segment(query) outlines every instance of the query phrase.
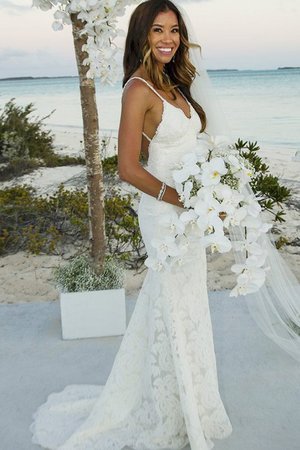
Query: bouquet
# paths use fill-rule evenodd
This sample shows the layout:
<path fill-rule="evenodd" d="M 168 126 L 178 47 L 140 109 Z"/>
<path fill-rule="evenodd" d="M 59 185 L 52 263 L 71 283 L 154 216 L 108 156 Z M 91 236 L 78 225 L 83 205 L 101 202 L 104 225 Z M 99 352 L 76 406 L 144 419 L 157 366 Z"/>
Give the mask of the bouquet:
<path fill-rule="evenodd" d="M 165 232 L 162 238 L 152 240 L 151 244 L 155 251 L 155 257 L 151 256 L 146 259 L 145 264 L 155 270 L 170 270 L 183 264 L 186 258 L 182 258 L 189 250 L 191 242 L 196 239 L 206 248 L 210 247 L 211 251 L 223 253 L 234 249 L 245 253 L 245 261 L 240 264 L 235 264 L 230 268 L 237 276 L 237 283 L 230 293 L 230 296 L 244 295 L 256 291 L 264 284 L 268 268 L 265 264 L 267 252 L 259 242 L 261 236 L 271 228 L 272 224 L 263 222 L 259 200 L 247 186 L 254 174 L 254 168 L 248 160 L 240 155 L 239 151 L 223 136 L 206 136 L 198 140 L 198 145 L 190 153 L 186 153 L 174 169 L 172 173 L 176 189 L 186 210 L 179 214 L 175 212 L 161 216 L 160 223 Z M 243 231 L 241 240 L 232 241 L 224 234 L 233 227 L 237 227 Z"/>

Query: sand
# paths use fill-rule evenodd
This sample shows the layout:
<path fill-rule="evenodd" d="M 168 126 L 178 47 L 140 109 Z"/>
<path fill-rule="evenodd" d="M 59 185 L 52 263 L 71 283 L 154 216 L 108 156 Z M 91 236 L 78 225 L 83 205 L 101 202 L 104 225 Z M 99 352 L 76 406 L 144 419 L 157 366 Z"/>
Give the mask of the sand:
<path fill-rule="evenodd" d="M 55 255 L 33 255 L 22 251 L 15 254 L 0 257 L 0 283 L 1 287 L 0 298 L 0 303 L 9 303 L 30 302 L 46 300 L 58 300 L 59 294 L 53 279 L 53 268 L 62 263 L 71 253 L 62 257 Z M 260 153 L 270 167 L 272 174 L 278 176 L 282 183 L 293 190 L 292 198 L 285 207 L 286 215 L 286 222 L 276 225 L 276 231 L 289 240 L 288 244 L 281 248 L 280 252 L 300 281 L 300 239 L 298 238 L 300 226 L 300 161 L 293 159 L 294 155 L 289 149 L 276 150 L 262 149 Z M 53 192 L 62 181 L 69 190 L 78 187 L 85 188 L 85 166 L 68 166 L 68 171 L 64 167 L 50 168 L 40 168 L 29 174 L 15 179 L 9 182 L 0 183 L 1 188 L 18 184 L 29 184 L 35 187 L 38 194 L 42 195 Z M 208 253 L 207 257 L 208 265 L 208 290 L 214 290 L 233 289 L 235 277 L 230 268 L 234 261 L 231 253 L 222 255 Z M 55 148 L 58 153 L 72 155 L 82 155 L 83 147 L 81 133 L 61 129 L 55 133 Z M 126 270 L 125 290 L 127 295 L 137 295 L 146 274 L 147 269 L 144 267 L 138 271 Z M 114 154 L 116 145 L 115 134 L 104 138 L 106 143 L 106 155 Z M 128 190 L 128 186 L 123 188 Z"/>

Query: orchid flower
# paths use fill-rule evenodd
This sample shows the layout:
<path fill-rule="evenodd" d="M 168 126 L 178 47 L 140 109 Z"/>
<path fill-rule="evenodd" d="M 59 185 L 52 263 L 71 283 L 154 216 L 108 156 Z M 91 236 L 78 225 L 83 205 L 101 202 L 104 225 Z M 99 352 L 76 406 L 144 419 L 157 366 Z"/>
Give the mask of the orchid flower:
<path fill-rule="evenodd" d="M 219 204 L 217 200 L 213 198 L 212 193 L 210 190 L 211 189 L 203 188 L 198 191 L 196 200 L 193 207 L 194 212 L 198 215 L 197 223 L 200 229 L 205 232 L 210 223 L 209 219 L 209 215 L 212 215 L 214 212 L 214 216 L 218 215 L 215 210 L 217 209 Z"/>
<path fill-rule="evenodd" d="M 254 217 L 258 217 L 261 211 L 261 207 L 256 198 L 252 198 L 254 197 L 250 195 L 245 199 L 245 201 L 248 213 L 250 215 Z"/>
<path fill-rule="evenodd" d="M 227 200 L 227 201 L 233 198 L 234 192 L 228 185 L 224 184 L 216 184 L 218 185 L 214 186 L 214 192 L 217 198 L 221 200 Z"/>
<path fill-rule="evenodd" d="M 230 163 L 231 167 L 231 172 L 233 172 L 234 173 L 239 171 L 242 167 L 240 162 L 236 156 L 232 154 L 229 154 L 227 157 L 227 161 Z"/>
<path fill-rule="evenodd" d="M 223 222 L 219 215 L 221 211 L 220 203 L 212 197 L 208 201 L 209 195 L 206 197 L 206 201 L 199 199 L 196 203 L 194 207 L 195 212 L 198 216 L 197 223 L 200 229 L 204 231 L 210 226 L 215 230 L 223 230 Z"/>
<path fill-rule="evenodd" d="M 227 173 L 227 169 L 226 167 L 223 159 L 219 157 L 215 157 L 217 158 L 213 158 L 208 162 L 206 162 L 202 164 L 202 168 L 203 170 L 201 179 L 203 186 L 215 185 L 219 183 L 222 175 L 226 174 Z"/>
<path fill-rule="evenodd" d="M 200 168 L 197 164 L 197 159 L 195 154 L 193 153 L 188 153 L 183 156 L 179 169 L 173 171 L 173 178 L 175 182 L 177 182 L 181 183 L 187 180 L 189 176 L 198 174 L 200 172 Z"/>
<path fill-rule="evenodd" d="M 213 135 L 201 135 L 198 139 L 198 148 L 200 148 L 204 150 L 202 151 L 216 150 L 220 150 L 228 146 L 229 142 L 229 140 L 227 136 L 221 135 L 211 136 Z"/>
<path fill-rule="evenodd" d="M 263 223 L 260 217 L 255 217 L 248 215 L 241 221 L 241 225 L 244 226 L 246 226 L 248 228 L 252 228 L 256 230 L 260 233 L 266 233 L 271 227 L 272 229 L 272 224 L 270 223 Z"/>
<path fill-rule="evenodd" d="M 155 238 L 151 240 L 151 245 L 156 249 L 157 253 L 158 259 L 162 261 L 165 261 L 168 256 L 176 256 L 180 253 L 174 237 L 168 235 L 161 239 Z"/>
<path fill-rule="evenodd" d="M 180 192 L 183 199 L 184 206 L 188 208 L 189 207 L 191 206 L 190 199 L 190 194 L 193 187 L 193 183 L 191 181 L 187 180 L 183 185 L 181 183 L 182 188 L 181 192 Z"/>
<path fill-rule="evenodd" d="M 180 217 L 179 217 L 183 224 L 185 225 L 189 223 L 196 223 L 196 218 L 197 220 L 198 216 L 193 209 L 189 209 L 191 210 L 185 211 L 182 213 L 181 213 Z"/>
<path fill-rule="evenodd" d="M 201 233 L 200 227 L 199 227 L 197 222 L 198 216 L 193 209 L 189 209 L 189 210 L 182 213 L 181 212 L 180 218 L 185 228 L 187 234 L 189 235 L 196 236 L 200 236 L 204 234 L 205 228 Z M 205 226 L 207 227 L 207 223 Z"/>
<path fill-rule="evenodd" d="M 216 251 L 223 253 L 230 251 L 232 247 L 232 245 L 230 241 L 224 234 L 218 233 L 212 233 L 201 238 L 201 243 L 206 247 L 210 246 L 211 248 L 212 253 Z"/>
<path fill-rule="evenodd" d="M 250 268 L 255 268 L 262 267 L 265 263 L 267 254 L 266 251 L 264 251 L 258 254 L 251 254 L 251 255 L 247 257 L 246 262 L 247 267 Z"/>
<path fill-rule="evenodd" d="M 47 11 L 50 10 L 55 2 L 53 2 L 49 0 L 32 0 L 32 5 L 33 7 L 37 7 L 43 11 Z"/>
<path fill-rule="evenodd" d="M 148 268 L 150 268 L 155 271 L 159 272 L 163 270 L 163 269 L 167 269 L 167 264 L 163 261 L 161 261 L 152 257 L 147 257 L 144 263 Z"/>
<path fill-rule="evenodd" d="M 235 273 L 239 274 L 237 278 L 237 286 L 230 292 L 230 296 L 245 295 L 250 293 L 255 292 L 264 284 L 266 276 L 266 269 L 252 267 L 248 267 L 247 264 L 234 264 L 231 269 Z"/>
<path fill-rule="evenodd" d="M 171 235 L 183 234 L 185 229 L 184 224 L 180 219 L 178 215 L 174 210 L 170 214 L 166 214 L 162 215 L 159 219 L 159 225 L 163 226 L 163 227 L 171 233 Z"/>
<path fill-rule="evenodd" d="M 234 243 L 234 247 L 236 251 L 241 251 L 245 250 L 254 255 L 261 255 L 264 251 L 262 247 L 254 240 L 247 235 L 246 239 L 242 241 L 235 241 Z"/>

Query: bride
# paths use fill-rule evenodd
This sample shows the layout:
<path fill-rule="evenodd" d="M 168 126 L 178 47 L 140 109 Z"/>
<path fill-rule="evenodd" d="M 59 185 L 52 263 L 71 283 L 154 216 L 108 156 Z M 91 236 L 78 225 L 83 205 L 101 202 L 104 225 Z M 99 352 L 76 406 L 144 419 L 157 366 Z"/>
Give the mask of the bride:
<path fill-rule="evenodd" d="M 109 376 L 105 385 L 69 385 L 61 392 L 51 394 L 35 413 L 30 429 L 33 434 L 32 441 L 44 448 L 64 450 L 121 450 L 127 446 L 136 450 L 154 450 L 181 449 L 190 444 L 191 450 L 207 450 L 214 447 L 213 439 L 224 439 L 232 433 L 232 426 L 219 392 L 216 362 L 206 280 L 206 253 L 195 237 L 190 237 L 187 250 L 171 271 L 159 270 L 151 264 L 155 248 L 163 252 L 168 243 L 160 244 L 161 220 L 164 215 L 185 211 L 172 180 L 172 170 L 184 154 L 196 147 L 198 134 L 226 125 L 218 119 L 218 110 L 211 101 L 205 103 L 205 96 L 198 95 L 196 69 L 191 60 L 192 46 L 188 26 L 181 10 L 170 0 L 147 0 L 137 7 L 131 17 L 125 46 L 122 109 L 119 131 L 118 165 L 120 177 L 142 191 L 138 212 L 139 224 L 148 255 L 148 269 L 133 312 Z M 148 158 L 145 168 L 140 163 L 141 151 Z M 209 87 L 204 74 L 199 85 Z"/>
<path fill-rule="evenodd" d="M 192 243 L 182 264 L 170 272 L 158 272 L 149 268 L 111 372 L 105 386 L 68 386 L 63 392 L 51 395 L 35 414 L 32 426 L 33 442 L 49 449 L 120 450 L 127 446 L 137 450 L 148 449 L 178 449 L 190 444 L 192 450 L 206 450 L 213 447 L 212 438 L 224 438 L 231 434 L 232 427 L 219 394 L 212 328 L 207 294 L 205 249 L 196 242 Z M 177 7 L 168 0 L 148 0 L 137 7 L 131 16 L 124 55 L 124 88 L 119 134 L 119 176 L 142 191 L 138 212 L 140 228 L 149 258 L 154 250 L 150 242 L 160 236 L 160 218 L 164 213 L 184 210 L 173 183 L 171 173 L 172 169 L 182 156 L 196 145 L 198 133 L 205 130 L 206 120 L 205 110 L 191 97 L 190 88 L 196 70 L 188 58 L 189 45 L 187 28 Z M 148 153 L 147 167 L 143 168 L 139 162 L 141 148 Z"/>

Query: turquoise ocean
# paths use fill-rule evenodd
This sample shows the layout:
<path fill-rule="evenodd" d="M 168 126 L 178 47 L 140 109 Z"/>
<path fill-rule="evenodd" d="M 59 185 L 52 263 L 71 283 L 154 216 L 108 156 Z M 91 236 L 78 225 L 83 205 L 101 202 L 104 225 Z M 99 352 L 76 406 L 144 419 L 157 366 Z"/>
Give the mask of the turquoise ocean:
<path fill-rule="evenodd" d="M 239 137 L 245 140 L 256 141 L 266 150 L 274 148 L 293 153 L 300 148 L 300 69 L 282 69 L 278 70 L 252 70 L 234 71 L 228 70 L 208 71 L 223 110 L 230 125 L 234 137 Z M 62 129 L 75 132 L 80 132 L 82 124 L 79 94 L 78 77 L 59 77 L 57 78 L 41 78 L 10 80 L 0 80 L 0 108 L 2 109 L 6 102 L 13 97 L 18 105 L 25 105 L 32 102 L 35 108 L 34 116 L 43 117 L 55 110 L 53 114 L 44 121 L 46 125 L 55 132 Z M 121 83 L 111 86 L 103 86 L 97 80 L 97 99 L 99 111 L 100 128 L 105 135 L 111 129 L 115 135 L 118 126 L 120 114 Z"/>

